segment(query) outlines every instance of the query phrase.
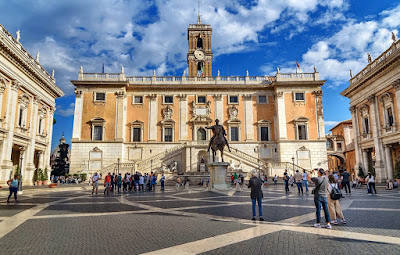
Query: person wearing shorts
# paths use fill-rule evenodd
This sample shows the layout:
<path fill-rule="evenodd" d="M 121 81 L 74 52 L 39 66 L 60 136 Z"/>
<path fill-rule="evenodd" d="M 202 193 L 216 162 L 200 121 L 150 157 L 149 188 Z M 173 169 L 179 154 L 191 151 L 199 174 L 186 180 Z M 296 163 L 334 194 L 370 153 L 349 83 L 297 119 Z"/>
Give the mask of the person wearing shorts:
<path fill-rule="evenodd" d="M 97 195 L 98 193 L 98 188 L 99 180 L 100 176 L 97 173 L 96 171 L 92 178 L 93 185 L 92 194 L 94 194 L 94 190 Z"/>

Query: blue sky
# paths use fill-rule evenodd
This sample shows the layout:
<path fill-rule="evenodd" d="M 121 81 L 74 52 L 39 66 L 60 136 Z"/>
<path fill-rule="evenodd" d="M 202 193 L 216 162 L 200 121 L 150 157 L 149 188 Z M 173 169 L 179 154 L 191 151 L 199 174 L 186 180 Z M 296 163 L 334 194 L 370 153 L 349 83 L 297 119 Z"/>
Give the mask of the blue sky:
<path fill-rule="evenodd" d="M 282 72 L 295 72 L 295 61 L 299 62 L 303 72 L 312 72 L 314 64 L 320 73 L 321 78 L 327 80 L 323 88 L 324 115 L 327 130 L 340 121 L 351 118 L 348 100 L 338 94 L 348 86 L 350 68 L 356 75 L 367 63 L 367 52 L 375 58 L 391 45 L 391 31 L 400 34 L 400 2 L 391 0 L 301 0 L 247 0 L 201 0 L 201 14 L 203 23 L 211 24 L 213 29 L 213 76 L 219 68 L 221 75 L 245 75 L 247 69 L 251 75 L 273 75 L 278 66 Z M 41 64 L 49 71 L 54 68 L 58 86 L 66 93 L 65 97 L 57 99 L 56 124 L 54 128 L 52 148 L 56 146 L 62 133 L 70 140 L 72 133 L 74 102 L 74 88 L 70 81 L 77 78 L 79 67 L 83 66 L 85 72 L 101 72 L 104 61 L 106 72 L 119 72 L 122 65 L 125 69 L 125 73 L 130 76 L 151 75 L 154 69 L 158 75 L 181 75 L 186 68 L 187 39 L 186 34 L 188 24 L 197 22 L 197 0 L 130 0 L 34 0 L 0 0 L 0 23 L 13 34 L 19 29 L 21 33 L 21 43 L 34 56 L 39 50 Z"/>

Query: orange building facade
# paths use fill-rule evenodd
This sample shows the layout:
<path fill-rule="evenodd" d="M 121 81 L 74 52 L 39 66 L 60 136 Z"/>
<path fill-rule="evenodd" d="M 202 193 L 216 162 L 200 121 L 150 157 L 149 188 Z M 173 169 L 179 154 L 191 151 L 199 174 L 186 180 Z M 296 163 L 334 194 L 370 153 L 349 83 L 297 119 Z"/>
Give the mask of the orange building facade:
<path fill-rule="evenodd" d="M 190 173 L 206 171 L 210 156 L 206 149 L 212 133 L 204 127 L 214 125 L 214 119 L 219 119 L 226 131 L 232 152 L 225 151 L 225 161 L 230 162 L 232 167 L 247 172 L 260 167 L 267 174 L 281 174 L 282 169 L 326 167 L 326 144 L 322 104 L 322 92 L 321 87 L 325 81 L 319 80 L 318 72 L 311 73 L 281 74 L 278 69 L 275 76 L 254 77 L 247 72 L 245 76 L 224 77 L 219 75 L 211 77 L 212 52 L 211 47 L 211 26 L 202 24 L 200 20 L 197 24 L 190 25 L 188 31 L 188 59 L 189 74 L 178 77 L 161 77 L 156 75 L 145 77 L 126 76 L 122 67 L 120 73 L 106 74 L 84 73 L 82 67 L 77 80 L 71 81 L 76 87 L 76 96 L 70 168 L 72 172 L 103 172 L 112 171 L 118 166 L 123 169 L 148 172 L 162 168 L 172 168 L 178 173 Z"/>

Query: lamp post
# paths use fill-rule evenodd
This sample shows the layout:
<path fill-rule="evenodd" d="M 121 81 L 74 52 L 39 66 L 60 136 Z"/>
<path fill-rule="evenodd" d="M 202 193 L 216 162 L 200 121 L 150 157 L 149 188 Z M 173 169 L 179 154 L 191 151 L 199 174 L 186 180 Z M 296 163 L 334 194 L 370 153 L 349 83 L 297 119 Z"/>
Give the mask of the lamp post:
<path fill-rule="evenodd" d="M 293 175 L 295 171 L 294 164 L 295 158 L 293 157 L 292 156 L 293 169 Z"/>
<path fill-rule="evenodd" d="M 117 166 L 117 175 L 119 175 L 120 167 L 120 158 L 118 158 L 117 163 L 118 161 Z"/>
<path fill-rule="evenodd" d="M 261 178 L 260 169 L 260 158 L 259 160 L 260 155 L 258 145 L 254 150 L 255 153 L 256 151 L 257 155 L 258 169 L 258 177 Z"/>
<path fill-rule="evenodd" d="M 23 160 L 23 156 L 25 149 L 25 147 L 21 147 L 19 148 L 20 154 L 20 171 L 19 175 L 18 190 L 18 194 L 22 194 L 23 193 L 22 188 L 23 181 L 21 180 L 23 180 L 22 175 L 22 171 L 23 167 L 22 166 Z"/>

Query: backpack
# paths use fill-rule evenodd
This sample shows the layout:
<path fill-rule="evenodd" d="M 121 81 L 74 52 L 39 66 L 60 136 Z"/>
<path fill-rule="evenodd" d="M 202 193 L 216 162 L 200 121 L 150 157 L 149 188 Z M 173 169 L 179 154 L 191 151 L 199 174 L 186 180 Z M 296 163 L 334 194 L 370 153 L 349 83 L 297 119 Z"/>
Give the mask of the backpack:
<path fill-rule="evenodd" d="M 338 199 L 342 198 L 342 194 L 340 190 L 340 189 L 335 186 L 332 186 L 331 184 L 332 190 L 330 194 L 331 199 L 334 200 L 340 200 Z"/>

